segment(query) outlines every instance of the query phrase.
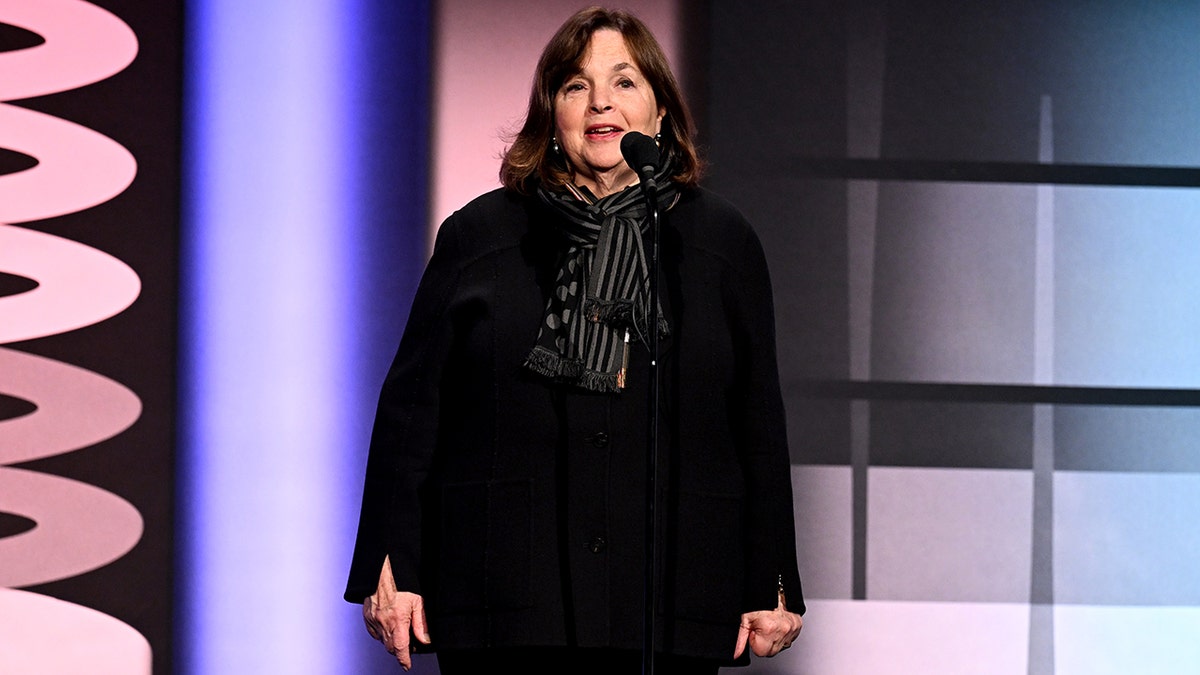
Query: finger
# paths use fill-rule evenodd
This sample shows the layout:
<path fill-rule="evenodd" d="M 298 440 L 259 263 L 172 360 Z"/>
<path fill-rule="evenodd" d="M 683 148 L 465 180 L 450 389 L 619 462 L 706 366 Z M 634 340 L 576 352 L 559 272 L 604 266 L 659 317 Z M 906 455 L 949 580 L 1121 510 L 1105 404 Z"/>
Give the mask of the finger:
<path fill-rule="evenodd" d="M 379 613 L 376 621 L 385 637 L 385 642 L 390 647 L 399 648 L 401 640 L 407 645 L 410 623 L 409 617 L 397 613 L 394 609 L 389 607 L 384 611 Z"/>
<path fill-rule="evenodd" d="M 389 646 L 393 652 L 399 659 L 402 655 L 406 658 L 410 650 L 410 636 L 407 630 L 401 630 L 391 633 L 391 640 Z"/>
<path fill-rule="evenodd" d="M 776 641 L 767 639 L 759 633 L 752 631 L 749 636 L 748 643 L 751 650 L 755 655 L 762 657 L 767 657 L 772 656 L 778 652 Z"/>
<path fill-rule="evenodd" d="M 410 654 L 409 642 L 407 638 L 406 633 L 392 632 L 385 632 L 382 637 L 384 645 L 389 654 L 395 657 L 400 666 L 406 671 L 410 669 L 412 665 Z M 400 635 L 405 635 L 402 639 Z"/>
<path fill-rule="evenodd" d="M 425 613 L 423 607 L 423 601 L 418 600 L 414 602 L 412 613 L 412 633 L 417 640 L 425 644 L 431 644 L 431 639 L 428 629 Z"/>
<path fill-rule="evenodd" d="M 790 648 L 798 635 L 797 633 L 793 632 L 789 632 L 783 637 L 781 650 Z"/>
<path fill-rule="evenodd" d="M 748 626 L 744 624 L 742 624 L 739 629 L 738 637 L 736 643 L 733 658 L 736 659 L 741 656 L 746 647 L 748 639 L 750 635 L 750 630 Z"/>
<path fill-rule="evenodd" d="M 371 637 L 377 640 L 381 640 L 381 629 L 377 622 L 368 616 L 364 615 L 364 623 L 367 631 Z"/>
<path fill-rule="evenodd" d="M 412 668 L 411 651 L 406 646 L 403 650 L 397 650 L 394 654 L 399 664 L 405 672 Z"/>
<path fill-rule="evenodd" d="M 789 648 L 799 636 L 801 631 L 802 625 L 794 628 L 785 635 L 784 642 L 784 648 Z"/>
<path fill-rule="evenodd" d="M 386 625 L 381 629 L 383 646 L 392 655 L 397 656 L 403 651 L 407 652 L 407 639 L 404 632 Z"/>
<path fill-rule="evenodd" d="M 374 613 L 371 598 L 367 598 L 363 604 L 363 618 L 367 631 L 371 637 L 377 640 L 382 640 L 382 635 L 381 628 L 378 623 L 374 618 Z"/>

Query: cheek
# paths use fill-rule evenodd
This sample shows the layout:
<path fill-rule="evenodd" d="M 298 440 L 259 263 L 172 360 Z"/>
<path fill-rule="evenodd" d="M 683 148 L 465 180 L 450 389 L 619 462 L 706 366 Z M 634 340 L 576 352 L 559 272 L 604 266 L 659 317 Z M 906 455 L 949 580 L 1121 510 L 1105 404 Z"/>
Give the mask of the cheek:
<path fill-rule="evenodd" d="M 647 121 L 651 129 L 658 130 L 658 126 L 662 116 L 653 96 L 650 96 L 642 99 L 642 108 L 644 117 Z"/>
<path fill-rule="evenodd" d="M 557 129 L 564 131 L 572 130 L 580 126 L 581 113 L 578 105 L 570 101 L 560 101 L 556 106 L 554 112 L 554 119 Z"/>

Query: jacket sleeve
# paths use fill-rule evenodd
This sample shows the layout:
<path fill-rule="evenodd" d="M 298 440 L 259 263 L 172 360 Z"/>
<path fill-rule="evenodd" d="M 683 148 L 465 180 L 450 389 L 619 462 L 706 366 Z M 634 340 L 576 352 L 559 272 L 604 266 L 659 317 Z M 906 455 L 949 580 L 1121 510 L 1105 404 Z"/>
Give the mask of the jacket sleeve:
<path fill-rule="evenodd" d="M 803 614 L 805 608 L 797 564 L 789 447 L 777 365 L 773 295 L 766 260 L 761 243 L 753 231 L 748 229 L 734 267 L 732 288 L 733 324 L 736 337 L 738 405 L 734 416 L 735 430 L 744 469 L 749 508 L 746 529 L 746 561 L 747 579 L 745 611 L 774 609 L 780 589 L 785 593 L 788 610 Z"/>
<path fill-rule="evenodd" d="M 344 599 L 358 604 L 375 592 L 385 556 L 389 557 L 398 590 L 422 593 L 419 577 L 422 536 L 422 512 L 420 495 L 431 465 L 437 443 L 441 376 L 454 336 L 450 309 L 462 268 L 461 253 L 456 237 L 455 216 L 451 216 L 438 232 L 434 250 L 418 286 L 398 351 L 382 385 L 370 442 L 357 536 Z"/>

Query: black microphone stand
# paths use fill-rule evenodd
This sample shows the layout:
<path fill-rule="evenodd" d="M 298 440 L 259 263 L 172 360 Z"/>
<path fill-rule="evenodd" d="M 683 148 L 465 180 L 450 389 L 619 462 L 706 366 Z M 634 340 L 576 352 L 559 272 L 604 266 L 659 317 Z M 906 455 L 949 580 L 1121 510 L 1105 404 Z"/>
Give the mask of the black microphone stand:
<path fill-rule="evenodd" d="M 647 270 L 649 285 L 649 297 L 644 325 L 649 333 L 647 340 L 651 357 L 648 388 L 648 445 L 646 469 L 644 611 L 643 660 L 643 675 L 654 675 L 655 635 L 658 529 L 657 524 L 659 453 L 660 358 L 659 347 L 659 270 L 660 216 L 657 204 L 657 187 L 655 173 L 661 160 L 659 147 L 655 141 L 641 132 L 629 131 L 621 139 L 621 152 L 627 164 L 639 175 L 641 189 L 646 201 L 651 239 L 650 253 L 647 257 Z"/>
<path fill-rule="evenodd" d="M 649 281 L 648 319 L 650 360 L 648 398 L 649 411 L 648 422 L 648 446 L 646 472 L 645 572 L 644 583 L 644 622 L 643 675 L 654 675 L 655 622 L 657 589 L 657 491 L 659 467 L 658 454 L 660 390 L 659 383 L 660 358 L 659 349 L 659 270 L 660 216 L 657 205 L 657 187 L 652 175 L 641 183 L 647 202 L 651 239 L 650 253 L 647 261 Z"/>

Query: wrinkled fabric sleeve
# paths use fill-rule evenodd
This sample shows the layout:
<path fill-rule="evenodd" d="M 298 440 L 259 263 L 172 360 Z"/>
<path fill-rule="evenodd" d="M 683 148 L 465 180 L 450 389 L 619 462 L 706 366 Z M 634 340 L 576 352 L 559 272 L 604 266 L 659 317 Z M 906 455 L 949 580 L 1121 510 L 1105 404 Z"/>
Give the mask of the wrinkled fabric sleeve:
<path fill-rule="evenodd" d="M 385 556 L 389 557 L 398 590 L 421 593 L 422 489 L 430 470 L 438 440 L 439 399 L 441 378 L 454 336 L 451 308 L 463 264 L 457 238 L 456 216 L 451 216 L 439 229 L 434 249 L 417 289 L 397 353 L 382 385 L 371 437 L 359 523 L 349 577 L 344 595 L 347 601 L 360 603 L 375 591 Z"/>
<path fill-rule="evenodd" d="M 735 259 L 728 290 L 734 313 L 732 320 L 737 341 L 737 395 L 734 415 L 735 433 L 744 470 L 748 500 L 746 531 L 746 562 L 747 578 L 745 611 L 769 610 L 776 607 L 780 585 L 786 596 L 788 610 L 802 614 L 805 609 L 797 564 L 790 460 L 785 415 L 778 374 L 773 296 L 767 264 L 761 243 L 752 230 L 748 229 L 739 253 Z"/>

